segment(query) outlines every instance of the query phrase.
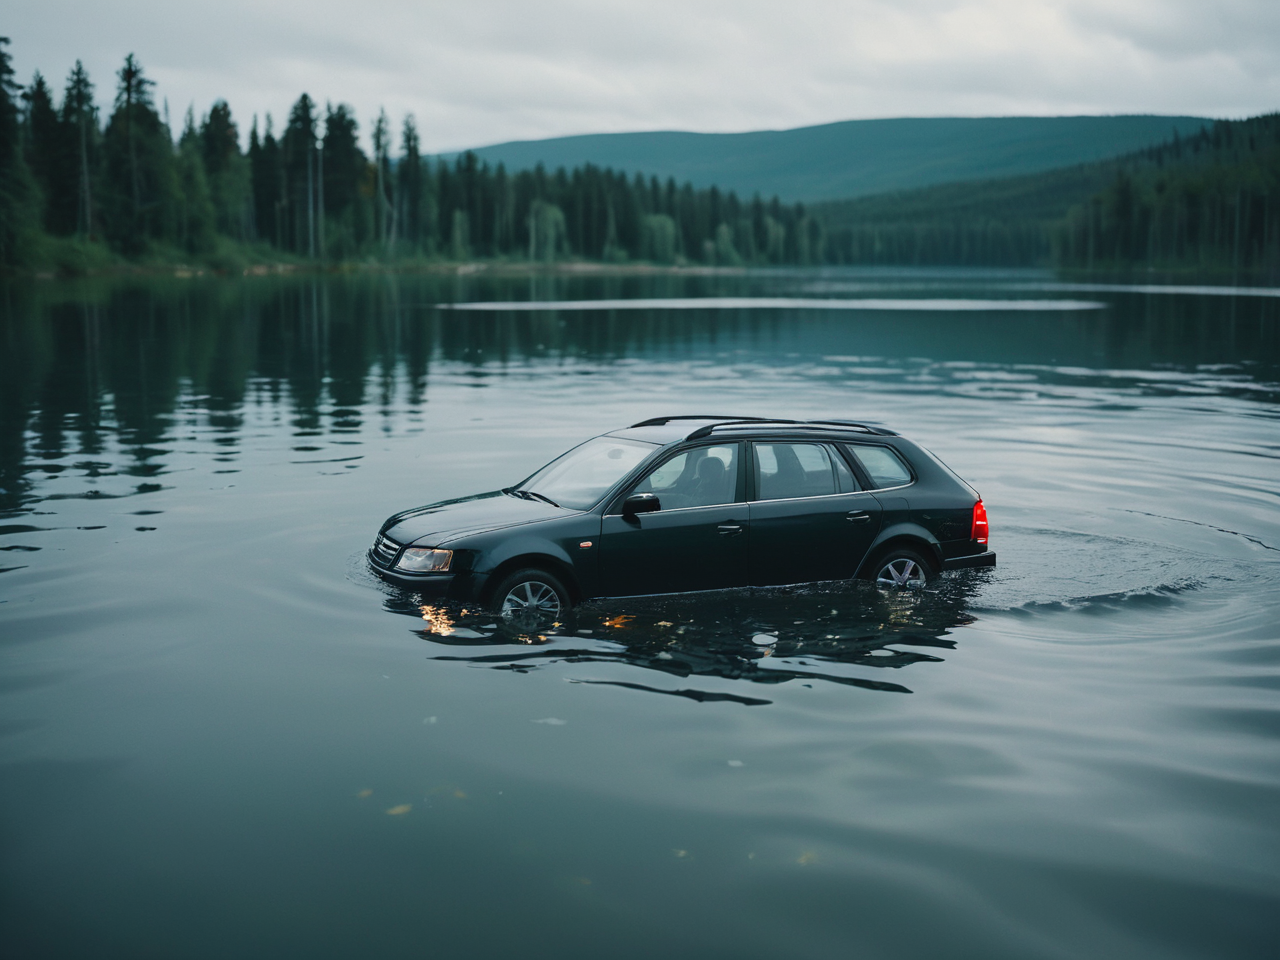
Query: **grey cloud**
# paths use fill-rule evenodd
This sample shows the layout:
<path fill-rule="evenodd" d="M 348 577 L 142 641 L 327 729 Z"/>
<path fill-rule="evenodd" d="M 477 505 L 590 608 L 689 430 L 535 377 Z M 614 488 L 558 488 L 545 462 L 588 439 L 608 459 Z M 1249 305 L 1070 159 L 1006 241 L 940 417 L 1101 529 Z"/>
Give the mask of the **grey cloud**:
<path fill-rule="evenodd" d="M 726 0 L 626 2 L 590 0 L 431 2 L 231 2 L 191 5 L 144 0 L 97 3 L 80 0 L 14 0 L 6 17 L 21 81 L 38 65 L 58 86 L 75 58 L 83 58 L 107 103 L 124 53 L 135 51 L 178 116 L 192 102 L 198 112 L 224 96 L 246 130 L 251 115 L 272 112 L 278 124 L 299 93 L 356 106 L 365 133 L 380 105 L 395 117 L 415 111 L 429 149 L 446 149 L 505 140 L 586 132 L 665 128 L 717 131 L 791 126 L 870 116 L 1124 112 L 1156 112 L 1243 115 L 1280 106 L 1280 4 L 1237 0 L 1212 5 L 1181 0 L 1062 0 L 1048 3 L 1023 0 Z"/>

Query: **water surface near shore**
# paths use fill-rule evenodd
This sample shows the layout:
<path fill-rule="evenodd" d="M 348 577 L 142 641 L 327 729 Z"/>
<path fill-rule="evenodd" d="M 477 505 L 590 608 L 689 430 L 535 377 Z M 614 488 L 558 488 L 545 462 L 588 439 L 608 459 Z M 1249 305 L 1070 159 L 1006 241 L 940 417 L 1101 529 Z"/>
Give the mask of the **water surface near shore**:
<path fill-rule="evenodd" d="M 1263 957 L 1272 954 L 1280 896 L 1280 303 L 1271 295 L 1067 286 L 1033 272 L 781 271 L 728 276 L 295 278 L 6 287 L 0 319 L 0 824 L 0 940 L 11 957 L 103 956 L 704 956 Z M 880 419 L 926 445 L 984 494 L 1000 567 L 949 576 L 918 601 L 842 584 L 591 603 L 547 635 L 503 631 L 484 612 L 424 604 L 370 577 L 362 556 L 383 517 L 404 507 L 509 484 L 582 438 L 656 414 L 690 412 Z M 906 308 L 811 309 L 813 300 L 913 301 Z"/>

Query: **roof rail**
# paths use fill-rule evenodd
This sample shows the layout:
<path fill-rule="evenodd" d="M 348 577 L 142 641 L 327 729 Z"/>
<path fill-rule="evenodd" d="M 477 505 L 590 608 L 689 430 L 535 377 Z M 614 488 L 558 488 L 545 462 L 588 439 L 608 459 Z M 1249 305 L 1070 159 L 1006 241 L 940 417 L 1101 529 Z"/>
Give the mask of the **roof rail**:
<path fill-rule="evenodd" d="M 675 415 L 677 416 L 657 417 L 651 418 L 631 425 L 632 429 L 642 427 L 663 425 L 669 422 L 685 420 L 749 421 L 759 421 L 764 420 L 768 418 L 734 416 L 712 415 Z"/>
<path fill-rule="evenodd" d="M 797 428 L 809 428 L 838 427 L 857 430 L 870 434 L 884 436 L 897 436 L 897 433 L 882 426 L 849 420 L 838 420 L 834 419 L 805 421 L 776 418 L 743 418 L 743 419 L 705 425 L 692 431 L 685 440 L 701 439 L 708 436 L 718 429 L 735 427 L 744 428 L 766 424 L 788 425 Z"/>

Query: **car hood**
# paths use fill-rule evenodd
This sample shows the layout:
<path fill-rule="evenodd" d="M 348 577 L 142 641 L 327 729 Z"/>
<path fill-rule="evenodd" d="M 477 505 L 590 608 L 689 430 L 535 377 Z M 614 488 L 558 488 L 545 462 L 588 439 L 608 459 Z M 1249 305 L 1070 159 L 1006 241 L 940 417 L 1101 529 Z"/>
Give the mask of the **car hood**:
<path fill-rule="evenodd" d="M 525 499 L 495 491 L 468 497 L 434 503 L 397 514 L 390 518 L 384 526 L 383 533 L 402 544 L 421 541 L 423 546 L 434 546 L 466 534 L 478 533 L 564 515 L 569 512 L 541 501 Z"/>

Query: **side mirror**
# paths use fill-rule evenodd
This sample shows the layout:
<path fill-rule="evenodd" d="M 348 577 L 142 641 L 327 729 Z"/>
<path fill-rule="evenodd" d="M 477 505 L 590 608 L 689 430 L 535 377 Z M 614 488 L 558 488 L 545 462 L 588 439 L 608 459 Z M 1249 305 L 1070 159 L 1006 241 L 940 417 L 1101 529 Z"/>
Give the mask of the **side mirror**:
<path fill-rule="evenodd" d="M 624 517 L 628 517 L 660 510 L 660 501 L 657 495 L 650 493 L 640 493 L 629 496 L 623 503 L 622 513 Z"/>

